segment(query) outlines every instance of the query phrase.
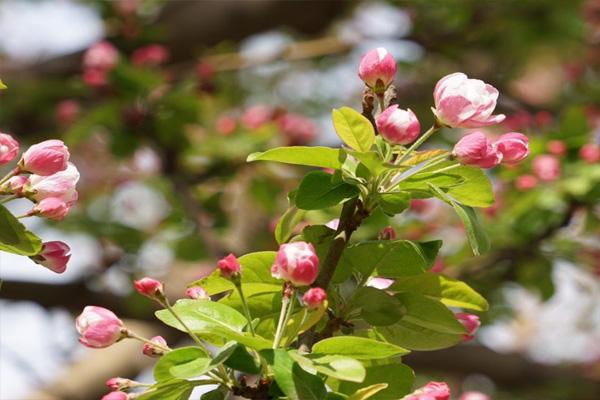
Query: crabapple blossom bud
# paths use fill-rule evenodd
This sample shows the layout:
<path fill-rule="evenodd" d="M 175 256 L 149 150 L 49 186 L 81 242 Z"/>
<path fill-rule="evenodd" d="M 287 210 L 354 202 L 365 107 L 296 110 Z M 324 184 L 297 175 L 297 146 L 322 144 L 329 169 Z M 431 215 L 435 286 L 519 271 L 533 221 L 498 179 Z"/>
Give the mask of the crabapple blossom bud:
<path fill-rule="evenodd" d="M 470 392 L 465 392 L 460 396 L 459 400 L 492 400 L 491 397 L 486 394 L 480 392 L 472 391 L 468 391 Z"/>
<path fill-rule="evenodd" d="M 502 154 L 495 148 L 487 137 L 482 132 L 476 131 L 466 135 L 457 142 L 452 153 L 454 157 L 456 157 L 461 164 L 477 166 L 481 168 L 490 168 L 499 164 L 502 159 Z"/>
<path fill-rule="evenodd" d="M 380 47 L 369 51 L 360 59 L 358 75 L 375 93 L 383 94 L 395 77 L 397 66 L 395 60 L 385 48 Z"/>
<path fill-rule="evenodd" d="M 445 265 L 443 259 L 439 258 L 434 262 L 434 263 L 430 270 L 433 273 L 442 273 L 445 267 Z"/>
<path fill-rule="evenodd" d="M 369 277 L 366 283 L 366 286 L 371 287 L 382 290 L 384 290 L 390 287 L 394 282 L 394 281 L 395 280 L 381 277 Z"/>
<path fill-rule="evenodd" d="M 532 189 L 536 187 L 538 183 L 538 179 L 535 176 L 527 174 L 526 175 L 522 175 L 516 178 L 515 182 L 515 186 L 517 190 L 522 191 L 527 191 Z"/>
<path fill-rule="evenodd" d="M 88 86 L 93 87 L 101 87 L 107 85 L 108 79 L 107 73 L 105 70 L 95 69 L 86 69 L 83 74 L 83 80 Z"/>
<path fill-rule="evenodd" d="M 152 44 L 136 49 L 132 54 L 131 59 L 132 63 L 136 65 L 145 65 L 154 66 L 159 65 L 164 63 L 168 60 L 170 56 L 169 51 L 165 46 L 158 44 Z"/>
<path fill-rule="evenodd" d="M 134 382 L 135 381 L 133 381 L 129 379 L 118 377 L 113 377 L 106 381 L 106 386 L 110 389 L 114 391 L 116 391 L 130 388 Z"/>
<path fill-rule="evenodd" d="M 151 337 L 150 341 L 157 344 L 159 347 L 151 345 L 150 343 L 144 343 L 142 350 L 143 354 L 149 357 L 157 357 L 161 356 L 166 352 L 160 347 L 167 347 L 167 343 L 165 339 L 161 336 L 156 336 L 152 338 Z"/>
<path fill-rule="evenodd" d="M 502 163 L 505 163 L 509 165 L 518 163 L 527 157 L 529 153 L 528 138 L 523 134 L 515 132 L 511 132 L 501 136 L 493 143 L 498 152 L 502 154 Z"/>
<path fill-rule="evenodd" d="M 246 109 L 241 118 L 241 124 L 247 129 L 253 130 L 257 129 L 272 119 L 274 113 L 272 109 L 265 105 L 255 105 Z"/>
<path fill-rule="evenodd" d="M 464 340 L 469 340 L 473 339 L 476 331 L 477 331 L 481 324 L 480 320 L 478 316 L 474 314 L 464 313 L 457 313 L 455 315 L 459 322 L 464 326 L 467 331 L 467 333 L 463 336 Z"/>
<path fill-rule="evenodd" d="M 410 109 L 404 110 L 399 108 L 398 105 L 392 105 L 384 110 L 383 112 L 376 117 L 376 125 L 379 133 L 389 142 L 393 144 L 401 144 L 403 145 L 411 143 L 416 140 L 420 133 L 420 124 L 415 114 Z"/>
<path fill-rule="evenodd" d="M 432 382 L 427 383 L 424 387 L 418 389 L 411 394 L 405 397 L 404 400 L 450 400 L 450 390 L 448 386 L 445 382 Z"/>
<path fill-rule="evenodd" d="M 150 298 L 164 297 L 164 293 L 163 286 L 161 282 L 152 278 L 144 277 L 144 278 L 134 281 L 134 286 L 137 291 L 141 294 Z"/>
<path fill-rule="evenodd" d="M 77 192 L 75 188 L 80 176 L 79 172 L 73 163 L 68 163 L 66 169 L 49 176 L 31 175 L 29 178 L 29 182 L 25 187 L 25 192 L 32 198 L 37 201 L 43 200 L 44 198 L 53 197 L 61 199 L 71 206 L 77 200 L 78 196 Z"/>
<path fill-rule="evenodd" d="M 24 171 L 43 176 L 49 176 L 66 169 L 70 155 L 68 149 L 61 140 L 52 139 L 33 145 L 24 153 L 20 162 L 20 168 Z"/>
<path fill-rule="evenodd" d="M 83 59 L 83 64 L 86 69 L 94 69 L 108 71 L 113 69 L 117 65 L 119 56 L 117 49 L 108 41 L 101 41 L 88 48 L 85 53 Z"/>
<path fill-rule="evenodd" d="M 52 220 L 59 221 L 65 218 L 69 211 L 70 206 L 61 199 L 52 197 L 49 197 L 42 200 L 36 205 L 32 209 L 29 214 L 32 215 L 36 215 Z"/>
<path fill-rule="evenodd" d="M 199 286 L 195 286 L 186 289 L 185 293 L 188 298 L 198 300 L 210 300 L 210 296 L 209 296 L 204 288 Z"/>
<path fill-rule="evenodd" d="M 130 396 L 126 393 L 122 391 L 114 391 L 105 395 L 100 399 L 103 400 L 128 400 Z"/>
<path fill-rule="evenodd" d="M 596 163 L 600 161 L 600 146 L 596 144 L 592 143 L 588 143 L 581 147 L 579 154 L 580 158 L 586 162 L 591 164 Z"/>
<path fill-rule="evenodd" d="M 29 183 L 29 176 L 25 175 L 19 175 L 11 178 L 6 182 L 0 186 L 0 193 L 7 194 L 14 194 L 18 196 L 23 196 L 24 191 L 24 187 Z"/>
<path fill-rule="evenodd" d="M 12 161 L 16 156 L 18 152 L 19 148 L 19 143 L 10 135 L 0 132 L 0 165 L 4 165 Z"/>
<path fill-rule="evenodd" d="M 86 306 L 83 311 L 76 319 L 76 327 L 80 335 L 79 341 L 85 346 L 93 348 L 102 348 L 107 347 L 120 340 L 123 336 L 123 331 L 124 326 L 121 320 L 111 311 L 102 307 L 92 306 Z"/>
<path fill-rule="evenodd" d="M 452 73 L 439 80 L 434 89 L 434 97 L 435 107 L 434 112 L 440 124 L 455 128 L 475 128 L 497 124 L 505 119 L 505 115 L 492 115 L 495 108 L 499 92 L 496 88 L 478 79 L 470 79 L 463 73 Z"/>
<path fill-rule="evenodd" d="M 80 112 L 81 107 L 79 103 L 74 100 L 69 99 L 61 101 L 57 106 L 56 111 L 56 119 L 60 124 L 67 125 L 71 123 L 76 119 Z"/>
<path fill-rule="evenodd" d="M 56 273 L 63 273 L 71 256 L 70 253 L 70 247 L 65 243 L 61 241 L 51 241 L 43 243 L 41 252 L 39 254 L 30 257 L 33 261 L 47 268 Z"/>
<path fill-rule="evenodd" d="M 546 147 L 549 153 L 557 156 L 561 156 L 565 155 L 567 151 L 567 148 L 566 143 L 560 140 L 551 140 L 547 143 Z"/>
<path fill-rule="evenodd" d="M 381 231 L 377 237 L 381 240 L 396 240 L 397 236 L 396 232 L 392 226 L 388 226 L 381 230 Z"/>
<path fill-rule="evenodd" d="M 309 119 L 301 115 L 291 113 L 287 113 L 276 119 L 276 121 L 283 135 L 287 138 L 289 145 L 299 145 L 311 142 L 317 136 L 317 129 L 314 123 Z"/>
<path fill-rule="evenodd" d="M 225 278 L 231 278 L 240 273 L 241 266 L 236 256 L 231 253 L 230 254 L 218 261 L 217 265 L 220 271 L 221 275 Z"/>
<path fill-rule="evenodd" d="M 302 299 L 306 307 L 313 310 L 319 308 L 324 302 L 327 298 L 326 292 L 322 288 L 316 287 L 308 290 L 304 295 Z"/>
<path fill-rule="evenodd" d="M 272 267 L 271 272 L 273 277 L 279 279 L 283 279 L 290 282 L 295 286 L 306 286 L 310 285 L 316 280 L 319 270 L 319 260 L 312 244 L 305 242 L 292 242 L 280 246 L 276 256 L 276 260 Z"/>
<path fill-rule="evenodd" d="M 557 180 L 560 176 L 561 172 L 559 159 L 555 156 L 551 155 L 539 155 L 533 160 L 532 165 L 533 170 L 536 176 L 541 180 L 545 182 L 549 182 Z"/>
<path fill-rule="evenodd" d="M 217 119 L 216 124 L 216 128 L 219 133 L 226 136 L 231 134 L 235 131 L 237 123 L 234 117 L 227 115 L 222 115 Z"/>

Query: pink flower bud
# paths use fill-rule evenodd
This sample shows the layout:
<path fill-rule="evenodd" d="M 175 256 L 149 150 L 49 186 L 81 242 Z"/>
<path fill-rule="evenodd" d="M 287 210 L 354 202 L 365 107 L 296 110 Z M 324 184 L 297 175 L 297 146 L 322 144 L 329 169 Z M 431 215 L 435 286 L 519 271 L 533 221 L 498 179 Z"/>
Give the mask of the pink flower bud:
<path fill-rule="evenodd" d="M 169 60 L 170 55 L 169 51 L 165 46 L 157 44 L 151 44 L 146 46 L 136 49 L 133 53 L 131 57 L 132 63 L 136 65 L 147 65 L 154 66 L 159 65 L 164 63 Z"/>
<path fill-rule="evenodd" d="M 152 338 L 151 337 L 150 341 L 157 344 L 159 347 L 154 346 L 148 343 L 144 343 L 142 350 L 143 354 L 149 357 L 160 357 L 166 352 L 160 347 L 167 347 L 167 343 L 165 339 L 161 336 L 156 336 Z"/>
<path fill-rule="evenodd" d="M 490 168 L 499 164 L 502 159 L 502 154 L 495 148 L 487 137 L 482 132 L 476 131 L 466 135 L 458 141 L 453 150 L 453 156 L 456 157 L 461 164 L 477 166 L 481 168 Z"/>
<path fill-rule="evenodd" d="M 315 287 L 317 288 L 312 288 L 307 291 L 304 295 L 302 300 L 305 306 L 309 309 L 313 310 L 319 308 L 324 302 L 327 298 L 326 292 L 321 288 Z"/>
<path fill-rule="evenodd" d="M 492 115 L 495 108 L 498 96 L 498 90 L 492 86 L 478 79 L 469 79 L 464 73 L 454 73 L 444 77 L 438 81 L 434 90 L 435 114 L 440 123 L 455 128 L 476 128 L 500 123 L 505 119 L 505 115 Z"/>
<path fill-rule="evenodd" d="M 6 182 L 0 186 L 0 192 L 10 194 L 14 194 L 18 196 L 23 196 L 24 192 L 24 188 L 29 182 L 29 176 L 25 175 L 19 175 L 11 178 Z"/>
<path fill-rule="evenodd" d="M 141 294 L 148 297 L 153 298 L 160 297 L 164 295 L 163 286 L 161 282 L 157 280 L 148 277 L 144 277 L 144 278 L 134 281 L 134 286 L 137 291 Z"/>
<path fill-rule="evenodd" d="M 418 389 L 410 395 L 406 396 L 404 400 L 450 400 L 450 390 L 448 386 L 445 382 L 432 382 L 427 383 L 424 387 Z"/>
<path fill-rule="evenodd" d="M 383 93 L 391 83 L 395 77 L 397 66 L 394 59 L 385 48 L 380 47 L 369 51 L 362 57 L 360 61 L 358 74 L 361 80 L 376 93 Z"/>
<path fill-rule="evenodd" d="M 435 262 L 430 270 L 433 273 L 442 273 L 445 267 L 445 265 L 443 259 L 439 258 L 435 261 Z"/>
<path fill-rule="evenodd" d="M 124 326 L 121 320 L 111 311 L 102 307 L 92 306 L 86 306 L 83 311 L 76 319 L 76 327 L 80 335 L 79 341 L 85 346 L 93 348 L 102 348 L 107 347 L 120 340 L 123 336 L 122 330 Z"/>
<path fill-rule="evenodd" d="M 0 132 L 0 165 L 4 165 L 12 161 L 16 156 L 18 152 L 19 148 L 19 143 L 11 136 L 7 134 Z"/>
<path fill-rule="evenodd" d="M 550 155 L 540 155 L 533 159 L 532 166 L 533 170 L 536 176 L 541 180 L 545 182 L 549 182 L 557 180 L 561 174 L 560 164 L 559 160 L 556 156 Z"/>
<path fill-rule="evenodd" d="M 305 242 L 294 242 L 281 245 L 277 253 L 276 259 L 271 271 L 273 278 L 282 279 L 290 282 L 295 286 L 306 286 L 310 285 L 316 280 L 319 270 L 319 260 L 312 244 Z"/>
<path fill-rule="evenodd" d="M 390 287 L 394 282 L 394 281 L 395 280 L 381 277 L 369 277 L 366 283 L 366 286 L 371 287 L 382 290 L 384 290 Z"/>
<path fill-rule="evenodd" d="M 240 273 L 241 266 L 236 256 L 230 253 L 230 254 L 218 261 L 217 265 L 220 271 L 221 275 L 225 278 L 230 278 L 235 275 Z"/>
<path fill-rule="evenodd" d="M 68 149 L 61 140 L 49 140 L 33 145 L 23 154 L 21 162 L 21 169 L 31 173 L 43 176 L 48 176 L 66 169 L 70 155 Z"/>
<path fill-rule="evenodd" d="M 470 392 L 465 392 L 460 396 L 459 400 L 492 400 L 492 398 L 486 394 L 480 392 L 472 391 L 468 391 Z"/>
<path fill-rule="evenodd" d="M 420 133 L 420 124 L 415 114 L 410 109 L 404 110 L 399 108 L 398 105 L 392 105 L 376 117 L 376 125 L 379 132 L 387 141 L 393 144 L 409 144 L 416 140 Z"/>
<path fill-rule="evenodd" d="M 547 144 L 547 149 L 549 153 L 560 157 L 561 156 L 565 155 L 567 151 L 567 148 L 566 143 L 560 140 L 550 140 Z"/>
<path fill-rule="evenodd" d="M 205 289 L 199 286 L 195 286 L 193 287 L 187 288 L 185 293 L 188 298 L 198 300 L 210 300 L 210 297 L 205 290 Z"/>
<path fill-rule="evenodd" d="M 241 118 L 241 124 L 247 129 L 253 130 L 257 129 L 272 119 L 274 113 L 272 109 L 265 105 L 255 105 L 246 109 Z"/>
<path fill-rule="evenodd" d="M 78 197 L 76 189 L 76 185 L 80 177 L 80 175 L 74 164 L 68 163 L 66 169 L 49 176 L 31 175 L 29 179 L 29 183 L 25 186 L 26 193 L 30 193 L 32 198 L 37 201 L 41 201 L 45 198 L 52 197 L 59 198 L 69 205 L 74 204 Z"/>
<path fill-rule="evenodd" d="M 476 331 L 477 331 L 481 324 L 480 320 L 478 316 L 474 314 L 464 313 L 456 313 L 455 315 L 458 320 L 465 328 L 467 332 L 464 336 L 464 340 L 469 340 L 473 339 Z"/>
<path fill-rule="evenodd" d="M 117 50 L 112 44 L 107 41 L 102 41 L 93 45 L 87 49 L 83 57 L 83 64 L 85 69 L 95 69 L 107 71 L 111 70 L 118 64 L 119 54 Z"/>
<path fill-rule="evenodd" d="M 522 191 L 527 191 L 532 189 L 536 187 L 538 183 L 538 179 L 535 176 L 527 174 L 528 175 L 522 175 L 516 178 L 515 182 L 515 186 L 517 190 Z"/>
<path fill-rule="evenodd" d="M 216 124 L 216 128 L 219 133 L 226 136 L 231 134 L 235 131 L 237 123 L 235 118 L 229 115 L 222 115 L 217 119 Z"/>
<path fill-rule="evenodd" d="M 90 87 L 100 87 L 104 86 L 108 84 L 108 76 L 106 71 L 101 69 L 90 69 L 92 68 L 84 70 L 83 76 L 83 82 Z"/>
<path fill-rule="evenodd" d="M 502 154 L 502 163 L 510 165 L 518 163 L 527 157 L 529 153 L 528 138 L 523 134 L 515 132 L 511 132 L 503 135 L 493 143 L 498 152 Z"/>
<path fill-rule="evenodd" d="M 69 99 L 61 101 L 57 106 L 56 111 L 56 119 L 60 124 L 67 125 L 71 123 L 76 119 L 80 112 L 81 107 L 79 103 L 74 100 Z"/>
<path fill-rule="evenodd" d="M 42 217 L 47 218 L 51 220 L 59 221 L 65 218 L 69 211 L 70 207 L 69 205 L 59 198 L 50 197 L 42 200 L 31 210 L 30 215 L 38 215 Z"/>
<path fill-rule="evenodd" d="M 116 391 L 131 388 L 132 386 L 133 381 L 129 379 L 118 377 L 113 377 L 106 381 L 106 386 L 110 389 L 114 391 Z"/>
<path fill-rule="evenodd" d="M 59 241 L 52 241 L 43 243 L 42 251 L 38 254 L 31 257 L 32 260 L 56 273 L 63 273 L 66 269 L 67 264 L 71 256 L 70 253 L 70 248 L 66 243 Z"/>
<path fill-rule="evenodd" d="M 580 158 L 586 162 L 590 164 L 596 163 L 600 161 L 600 146 L 596 144 L 592 143 L 588 143 L 581 147 L 579 154 Z"/>
<path fill-rule="evenodd" d="M 276 119 L 277 123 L 282 133 L 287 139 L 289 145 L 302 145 L 311 142 L 317 136 L 317 129 L 314 123 L 309 119 L 301 115 L 291 113 L 287 113 Z"/>
<path fill-rule="evenodd" d="M 396 240 L 397 236 L 396 232 L 392 226 L 388 226 L 381 230 L 381 231 L 378 236 L 379 240 Z"/>
<path fill-rule="evenodd" d="M 120 391 L 114 391 L 105 395 L 100 399 L 103 400 L 127 400 L 129 399 L 129 395 L 127 393 Z"/>

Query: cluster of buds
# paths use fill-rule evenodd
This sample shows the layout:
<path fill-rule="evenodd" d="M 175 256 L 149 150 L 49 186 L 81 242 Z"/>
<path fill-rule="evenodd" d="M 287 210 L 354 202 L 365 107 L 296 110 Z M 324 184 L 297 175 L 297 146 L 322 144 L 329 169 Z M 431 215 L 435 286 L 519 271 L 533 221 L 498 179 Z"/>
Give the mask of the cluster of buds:
<path fill-rule="evenodd" d="M 20 217 L 38 216 L 57 221 L 64 219 L 78 199 L 76 188 L 80 175 L 75 165 L 69 162 L 70 154 L 68 149 L 61 140 L 47 140 L 30 146 L 22 155 L 15 168 L 6 176 L 0 180 L 0 194 L 12 198 L 26 198 L 34 203 L 33 207 L 26 213 Z M 62 242 L 47 242 L 40 253 L 30 258 L 36 262 L 58 273 L 63 273 L 70 256 L 70 248 Z M 19 150 L 19 144 L 12 136 L 0 132 L 0 165 L 8 164 L 16 158 Z"/>
<path fill-rule="evenodd" d="M 84 70 L 83 77 L 84 82 L 89 86 L 94 87 L 98 87 L 105 86 L 108 82 L 108 73 L 116 67 L 119 61 L 119 54 L 117 49 L 112 44 L 107 41 L 102 41 L 93 45 L 87 49 L 83 57 L 83 66 Z"/>
<path fill-rule="evenodd" d="M 502 163 L 509 165 L 514 165 L 526 158 L 529 154 L 528 139 L 525 135 L 515 132 L 508 133 L 501 136 L 495 141 L 490 140 L 482 131 L 475 131 L 466 135 L 458 141 L 453 150 L 452 154 L 461 164 L 477 166 L 481 168 L 490 168 Z"/>
<path fill-rule="evenodd" d="M 404 397 L 403 400 L 449 400 L 451 395 L 450 390 L 448 386 L 445 382 L 432 382 L 434 381 L 428 383 L 424 386 L 416 390 L 412 393 Z"/>

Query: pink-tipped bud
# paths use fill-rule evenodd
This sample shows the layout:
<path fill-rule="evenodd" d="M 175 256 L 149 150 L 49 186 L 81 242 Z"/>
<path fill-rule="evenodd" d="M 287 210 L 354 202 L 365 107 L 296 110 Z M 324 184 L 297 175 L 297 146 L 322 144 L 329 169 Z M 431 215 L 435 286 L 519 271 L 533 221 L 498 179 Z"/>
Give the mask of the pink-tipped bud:
<path fill-rule="evenodd" d="M 470 392 L 465 392 L 460 396 L 459 400 L 492 400 L 492 398 L 486 394 L 480 392 L 472 391 L 468 391 Z"/>
<path fill-rule="evenodd" d="M 445 264 L 443 260 L 444 259 L 438 258 L 435 262 L 430 270 L 433 273 L 442 273 L 445 267 Z"/>
<path fill-rule="evenodd" d="M 98 69 L 86 69 L 83 74 L 83 82 L 90 87 L 95 88 L 104 86 L 108 84 L 108 75 L 106 70 Z"/>
<path fill-rule="evenodd" d="M 252 130 L 257 129 L 266 123 L 272 120 L 274 113 L 273 109 L 265 105 L 255 105 L 246 109 L 241 118 L 241 124 L 246 128 Z"/>
<path fill-rule="evenodd" d="M 48 140 L 37 144 L 33 145 L 23 154 L 20 167 L 24 171 L 43 176 L 49 176 L 66 169 L 70 155 L 68 149 L 61 140 Z"/>
<path fill-rule="evenodd" d="M 92 306 L 86 306 L 83 311 L 76 319 L 76 327 L 80 335 L 79 341 L 84 345 L 91 348 L 102 348 L 110 346 L 122 338 L 124 326 L 121 320 L 111 311 L 102 307 Z"/>
<path fill-rule="evenodd" d="M 300 145 L 310 143 L 317 136 L 317 127 L 311 120 L 301 115 L 292 113 L 287 113 L 277 118 L 276 122 L 282 133 L 287 139 L 287 143 L 290 145 Z"/>
<path fill-rule="evenodd" d="M 387 226 L 379 232 L 378 237 L 379 240 L 396 240 L 397 236 L 396 232 L 392 226 Z"/>
<path fill-rule="evenodd" d="M 380 94 L 384 92 L 394 79 L 397 67 L 395 60 L 385 48 L 380 47 L 369 51 L 360 59 L 358 75 L 362 81 L 376 93 Z"/>
<path fill-rule="evenodd" d="M 155 336 L 149 340 L 159 346 L 155 346 L 149 343 L 144 343 L 142 350 L 143 354 L 149 357 L 158 357 L 162 356 L 165 352 L 163 348 L 167 347 L 167 343 L 165 339 L 161 336 Z"/>
<path fill-rule="evenodd" d="M 133 381 L 129 379 L 118 377 L 113 377 L 106 381 L 106 386 L 110 389 L 114 391 L 122 390 L 127 389 L 133 387 L 134 381 Z"/>
<path fill-rule="evenodd" d="M 222 277 L 227 278 L 231 278 L 240 273 L 241 266 L 236 256 L 230 253 L 230 254 L 218 261 L 217 265 L 220 271 Z"/>
<path fill-rule="evenodd" d="M 534 188 L 538 185 L 538 180 L 535 176 L 527 174 L 526 175 L 522 175 L 516 178 L 515 182 L 515 186 L 517 190 L 525 192 Z"/>
<path fill-rule="evenodd" d="M 30 195 L 34 200 L 39 201 L 50 197 L 59 198 L 69 205 L 74 204 L 78 197 L 76 189 L 77 182 L 79 181 L 80 175 L 74 164 L 68 163 L 66 169 L 49 176 L 31 175 L 29 178 L 29 182 L 25 187 L 26 194 Z"/>
<path fill-rule="evenodd" d="M 72 123 L 76 119 L 79 114 L 81 110 L 80 103 L 74 100 L 68 99 L 62 101 L 57 105 L 56 112 L 56 118 L 59 123 L 63 125 L 67 125 Z"/>
<path fill-rule="evenodd" d="M 317 288 L 312 288 L 307 291 L 304 295 L 302 299 L 305 306 L 309 309 L 313 310 L 318 308 L 324 303 L 327 298 L 326 292 L 321 288 L 315 287 Z"/>
<path fill-rule="evenodd" d="M 590 164 L 598 163 L 600 160 L 600 146 L 594 143 L 588 143 L 581 147 L 579 154 L 580 158 L 584 161 Z"/>
<path fill-rule="evenodd" d="M 138 293 L 151 298 L 155 298 L 164 296 L 164 292 L 163 285 L 160 281 L 148 277 L 144 277 L 144 278 L 134 281 L 134 286 Z"/>
<path fill-rule="evenodd" d="M 527 157 L 529 153 L 528 138 L 523 134 L 515 132 L 511 132 L 503 135 L 493 143 L 498 152 L 502 154 L 502 163 L 513 165 L 521 161 Z"/>
<path fill-rule="evenodd" d="M 454 73 L 441 78 L 436 85 L 434 91 L 435 108 L 434 112 L 439 122 L 444 125 L 456 128 L 477 128 L 497 124 L 505 119 L 505 115 L 492 115 L 495 108 L 499 92 L 496 88 L 478 79 L 469 79 L 464 73 Z"/>
<path fill-rule="evenodd" d="M 7 134 L 0 132 L 0 165 L 4 165 L 12 161 L 16 156 L 18 152 L 19 148 L 19 143 L 11 136 Z"/>
<path fill-rule="evenodd" d="M 186 289 L 185 294 L 188 298 L 196 300 L 210 300 L 210 297 L 204 288 L 199 286 L 193 286 L 195 287 L 190 287 Z"/>
<path fill-rule="evenodd" d="M 43 244 L 42 250 L 39 254 L 29 257 L 35 262 L 47 268 L 56 273 L 63 273 L 66 269 L 67 264 L 71 256 L 70 253 L 70 247 L 65 243 L 61 241 L 50 241 Z"/>
<path fill-rule="evenodd" d="M 551 140 L 547 143 L 546 147 L 549 153 L 556 156 L 563 156 L 567 153 L 567 148 L 566 143 L 560 140 Z"/>
<path fill-rule="evenodd" d="M 119 57 L 119 54 L 116 48 L 108 41 L 101 41 L 88 48 L 84 54 L 83 61 L 84 68 L 89 69 L 94 69 L 106 71 L 112 70 L 117 65 Z"/>
<path fill-rule="evenodd" d="M 448 386 L 445 382 L 432 382 L 427 383 L 424 387 L 418 389 L 411 394 L 405 397 L 404 400 L 450 400 L 450 390 Z"/>
<path fill-rule="evenodd" d="M 217 119 L 216 124 L 216 131 L 223 135 L 227 136 L 231 134 L 235 131 L 237 124 L 236 119 L 229 115 L 222 115 Z"/>
<path fill-rule="evenodd" d="M 114 391 L 105 395 L 100 399 L 103 400 L 127 400 L 130 398 L 128 394 L 122 391 Z"/>
<path fill-rule="evenodd" d="M 366 283 L 366 286 L 371 287 L 382 290 L 384 290 L 390 287 L 394 282 L 394 281 L 395 280 L 381 277 L 369 277 Z"/>
<path fill-rule="evenodd" d="M 44 199 L 34 206 L 30 213 L 32 215 L 36 215 L 52 220 L 59 221 L 64 219 L 69 212 L 70 206 L 66 204 L 63 200 L 56 198 L 51 197 Z"/>
<path fill-rule="evenodd" d="M 141 65 L 156 66 L 164 63 L 168 61 L 170 57 L 169 50 L 165 46 L 157 44 L 151 44 L 135 50 L 132 54 L 131 59 L 133 64 L 137 65 Z"/>
<path fill-rule="evenodd" d="M 559 159 L 555 156 L 551 155 L 540 155 L 533 159 L 532 166 L 533 170 L 536 176 L 541 180 L 545 182 L 551 182 L 556 180 L 560 177 L 561 173 L 560 163 Z"/>
<path fill-rule="evenodd" d="M 25 175 L 19 175 L 11 178 L 6 182 L 0 186 L 0 193 L 5 194 L 13 194 L 19 196 L 24 196 L 24 190 L 25 186 L 29 184 L 29 176 Z"/>
<path fill-rule="evenodd" d="M 420 133 L 420 124 L 415 114 L 410 109 L 404 110 L 399 108 L 398 105 L 392 105 L 376 117 L 376 125 L 379 132 L 387 141 L 393 144 L 401 144 L 403 145 L 411 143 L 416 140 Z"/>
<path fill-rule="evenodd" d="M 469 340 L 473 339 L 476 332 L 479 328 L 481 324 L 480 320 L 478 316 L 474 314 L 464 313 L 457 313 L 455 315 L 457 319 L 466 329 L 467 333 L 463 336 L 464 340 Z"/>
<path fill-rule="evenodd" d="M 316 280 L 319 270 L 319 260 L 315 250 L 312 244 L 305 242 L 294 242 L 281 245 L 277 253 L 276 259 L 271 271 L 273 277 L 279 279 L 291 282 L 295 286 L 306 286 L 310 285 Z"/>
<path fill-rule="evenodd" d="M 454 148 L 452 153 L 454 157 L 456 157 L 461 164 L 476 166 L 482 168 L 491 168 L 499 164 L 502 160 L 502 154 L 494 147 L 489 139 L 481 132 L 477 131 L 466 135 L 458 141 Z"/>

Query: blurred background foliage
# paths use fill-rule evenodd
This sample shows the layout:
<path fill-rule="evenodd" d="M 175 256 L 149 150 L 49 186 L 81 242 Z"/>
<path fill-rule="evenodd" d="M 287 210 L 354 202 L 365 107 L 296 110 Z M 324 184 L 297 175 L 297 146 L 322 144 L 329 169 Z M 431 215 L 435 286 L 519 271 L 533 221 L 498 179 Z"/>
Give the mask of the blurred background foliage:
<path fill-rule="evenodd" d="M 27 143 L 60 136 L 69 146 L 82 175 L 78 207 L 61 225 L 43 227 L 73 245 L 73 260 L 66 275 L 55 277 L 20 259 L 0 254 L 2 279 L 2 353 L 10 347 L 16 356 L 3 359 L 1 380 L 17 377 L 24 386 L 10 389 L 0 382 L 2 398 L 50 398 L 84 398 L 103 391 L 99 386 L 79 393 L 73 380 L 61 386 L 68 368 L 85 363 L 86 355 L 78 348 L 68 321 L 57 327 L 66 337 L 55 373 L 31 377 L 36 357 L 15 344 L 44 339 L 39 333 L 12 339 L 6 333 L 24 300 L 77 313 L 87 303 L 108 306 L 124 317 L 152 323 L 152 314 L 147 302 L 131 292 L 130 278 L 149 275 L 166 280 L 171 297 L 182 297 L 184 285 L 214 268 L 214 261 L 225 253 L 275 248 L 273 232 L 277 217 L 287 208 L 286 196 L 304 172 L 297 167 L 245 162 L 247 154 L 279 145 L 338 144 L 330 120 L 330 110 L 345 104 L 359 109 L 363 85 L 355 73 L 360 55 L 372 47 L 385 46 L 400 63 L 396 82 L 399 105 L 413 109 L 424 127 L 431 123 L 432 89 L 439 77 L 458 70 L 490 83 L 500 89 L 499 110 L 509 117 L 495 133 L 513 130 L 529 135 L 532 155 L 518 167 L 492 170 L 498 204 L 485 211 L 484 224 L 494 244 L 489 254 L 474 258 L 463 239 L 462 228 L 447 207 L 434 201 L 413 201 L 411 211 L 393 222 L 400 238 L 445 240 L 437 271 L 464 279 L 491 300 L 492 308 L 475 344 L 407 357 L 407 363 L 424 374 L 417 379 L 448 379 L 455 388 L 482 390 L 497 399 L 597 399 L 600 395 L 600 161 L 582 155 L 582 147 L 600 143 L 600 1 L 518 0 L 297 2 L 260 0 L 249 2 L 129 0 L 109 1 L 6 1 L 0 4 L 0 75 L 9 88 L 0 94 L 0 128 Z M 103 38 L 119 50 L 119 62 L 102 85 L 89 80 L 82 65 L 83 50 Z M 537 156 L 552 154 L 560 161 L 560 174 L 553 179 L 541 179 L 533 164 Z M 356 234 L 361 238 L 375 238 L 387 220 L 375 213 Z M 164 52 L 160 61 L 135 60 L 136 50 L 157 43 Z M 457 141 L 457 131 L 442 131 L 434 146 L 448 148 Z M 81 381 L 96 386 L 111 375 L 91 369 Z M 306 224 L 327 222 L 335 215 L 318 211 L 306 213 Z M 124 371 L 135 377 L 145 365 L 136 365 Z M 34 41 L 47 46 L 36 52 L 26 46 Z M 66 35 L 75 35 L 68 48 L 59 40 Z M 535 178 L 535 186 L 519 180 L 523 174 Z M 87 13 L 76 18 L 59 7 Z M 41 23 L 42 10 L 53 12 Z"/>

